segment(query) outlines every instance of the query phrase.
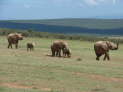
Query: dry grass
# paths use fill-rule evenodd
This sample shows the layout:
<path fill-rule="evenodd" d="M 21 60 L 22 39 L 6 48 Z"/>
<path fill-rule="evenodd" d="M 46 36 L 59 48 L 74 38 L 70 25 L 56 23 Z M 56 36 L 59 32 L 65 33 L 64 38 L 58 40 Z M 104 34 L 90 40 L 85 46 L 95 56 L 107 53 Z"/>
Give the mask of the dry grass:
<path fill-rule="evenodd" d="M 0 92 L 123 92 L 123 56 L 122 58 L 123 52 L 123 45 L 120 45 L 120 49 L 117 51 L 110 51 L 111 61 L 96 61 L 95 58 L 95 54 L 93 48 L 93 43 L 88 42 L 76 41 L 66 41 L 69 43 L 70 47 L 72 50 L 72 56 L 71 58 L 67 58 L 51 57 L 50 54 L 51 54 L 50 49 L 50 45 L 54 39 L 48 39 L 30 38 L 26 38 L 22 41 L 21 41 L 19 45 L 21 47 L 18 49 L 7 49 L 7 42 L 5 37 L 0 37 Z M 34 51 L 32 52 L 27 52 L 26 49 L 26 43 L 31 41 L 36 43 L 36 47 Z"/>

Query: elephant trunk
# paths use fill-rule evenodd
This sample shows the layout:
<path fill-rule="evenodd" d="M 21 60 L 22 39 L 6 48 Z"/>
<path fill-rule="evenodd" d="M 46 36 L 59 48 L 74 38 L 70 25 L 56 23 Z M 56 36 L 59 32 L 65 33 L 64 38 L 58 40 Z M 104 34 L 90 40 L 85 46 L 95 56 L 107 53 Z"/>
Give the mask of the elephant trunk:
<path fill-rule="evenodd" d="M 118 50 L 119 46 L 119 44 L 118 42 L 113 50 Z"/>
<path fill-rule="evenodd" d="M 119 45 L 119 43 L 117 43 L 116 51 L 117 49 L 118 51 Z"/>

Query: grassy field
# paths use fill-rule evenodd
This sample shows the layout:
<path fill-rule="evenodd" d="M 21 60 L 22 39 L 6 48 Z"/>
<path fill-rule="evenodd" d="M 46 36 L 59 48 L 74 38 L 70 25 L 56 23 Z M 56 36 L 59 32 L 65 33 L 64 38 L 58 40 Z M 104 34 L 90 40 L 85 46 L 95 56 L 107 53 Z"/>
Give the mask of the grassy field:
<path fill-rule="evenodd" d="M 109 61 L 103 61 L 101 57 L 101 61 L 96 61 L 95 58 L 95 54 L 93 48 L 93 44 L 95 44 L 90 42 L 76 41 L 67 41 L 72 51 L 72 57 L 70 58 L 65 58 L 51 57 L 47 55 L 52 53 L 50 51 L 50 46 L 52 42 L 57 39 L 48 39 L 30 38 L 26 38 L 18 44 L 20 45 L 19 49 L 7 49 L 7 42 L 6 37 L 0 37 L 0 92 L 123 92 L 123 45 L 121 44 L 119 48 L 119 50 L 110 52 L 111 60 Z M 26 43 L 28 42 L 35 42 L 36 46 L 35 51 L 31 52 L 27 52 L 26 49 Z"/>

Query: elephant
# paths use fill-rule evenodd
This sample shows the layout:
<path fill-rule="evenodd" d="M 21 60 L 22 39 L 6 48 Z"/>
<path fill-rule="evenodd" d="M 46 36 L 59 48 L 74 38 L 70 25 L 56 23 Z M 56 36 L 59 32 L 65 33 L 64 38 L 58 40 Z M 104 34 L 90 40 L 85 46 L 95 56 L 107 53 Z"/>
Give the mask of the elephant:
<path fill-rule="evenodd" d="M 27 51 L 30 51 L 28 50 L 33 51 L 34 49 L 35 43 L 34 42 L 32 43 L 27 43 Z"/>
<path fill-rule="evenodd" d="M 63 56 L 65 57 L 68 56 L 66 57 L 71 57 L 71 50 L 68 48 L 64 48 L 63 51 Z"/>
<path fill-rule="evenodd" d="M 60 55 L 61 52 L 61 48 L 57 47 L 58 46 L 51 45 L 51 48 L 52 56 L 59 56 L 60 58 L 61 54 Z"/>
<path fill-rule="evenodd" d="M 63 52 L 63 49 L 68 47 L 68 46 L 67 42 L 61 40 L 57 40 L 56 42 L 55 40 L 51 46 L 52 57 L 53 56 L 57 56 L 61 57 L 61 49 Z"/>
<path fill-rule="evenodd" d="M 14 44 L 16 49 L 18 48 L 18 44 L 19 40 L 23 40 L 23 38 L 22 34 L 18 33 L 10 33 L 10 35 L 9 33 L 7 37 L 8 43 L 8 48 L 10 48 L 11 47 L 12 49 L 12 44 Z"/>
<path fill-rule="evenodd" d="M 118 50 L 118 46 L 119 44 L 118 43 L 116 44 L 112 42 L 108 41 L 97 41 L 94 45 L 94 47 L 95 53 L 97 57 L 96 56 L 96 60 L 100 60 L 98 59 L 103 55 L 105 55 L 103 59 L 104 60 L 106 60 L 107 57 L 107 60 L 110 60 L 109 54 L 109 50 Z"/>

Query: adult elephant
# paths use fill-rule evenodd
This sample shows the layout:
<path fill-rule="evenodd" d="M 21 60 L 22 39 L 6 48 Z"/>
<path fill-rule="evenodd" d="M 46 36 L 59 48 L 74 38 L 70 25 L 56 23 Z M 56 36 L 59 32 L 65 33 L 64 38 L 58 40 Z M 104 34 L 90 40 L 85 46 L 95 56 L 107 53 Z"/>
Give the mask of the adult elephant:
<path fill-rule="evenodd" d="M 64 48 L 68 48 L 68 46 L 67 42 L 61 40 L 57 40 L 56 42 L 55 40 L 51 46 L 52 57 L 53 56 L 57 56 L 61 57 L 61 49 L 63 51 Z"/>
<path fill-rule="evenodd" d="M 94 46 L 95 53 L 97 57 L 96 56 L 96 60 L 100 60 L 98 59 L 103 55 L 105 55 L 103 60 L 106 60 L 107 57 L 107 60 L 110 60 L 109 54 L 109 50 L 117 50 L 118 48 L 118 43 L 116 44 L 112 42 L 108 41 L 99 41 L 95 43 Z"/>
<path fill-rule="evenodd" d="M 11 33 L 7 36 L 8 44 L 8 48 L 10 48 L 11 47 L 12 49 L 12 44 L 14 44 L 16 49 L 18 48 L 18 44 L 19 40 L 23 40 L 23 38 L 22 34 L 18 33 Z"/>

